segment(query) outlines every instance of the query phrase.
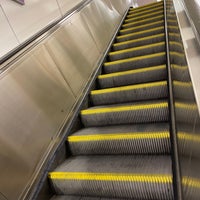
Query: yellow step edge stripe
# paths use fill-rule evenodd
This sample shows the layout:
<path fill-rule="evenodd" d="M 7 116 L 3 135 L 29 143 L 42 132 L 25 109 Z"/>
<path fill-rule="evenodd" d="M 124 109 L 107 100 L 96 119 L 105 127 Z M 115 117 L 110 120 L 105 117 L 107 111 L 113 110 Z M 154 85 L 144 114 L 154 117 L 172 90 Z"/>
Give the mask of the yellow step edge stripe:
<path fill-rule="evenodd" d="M 170 55 L 181 57 L 185 57 L 185 54 L 184 53 L 174 52 L 176 51 L 172 51 L 171 50 Z"/>
<path fill-rule="evenodd" d="M 134 61 L 145 59 L 158 57 L 166 55 L 165 54 L 165 52 L 160 52 L 162 53 L 156 53 L 148 55 L 135 57 L 131 58 L 124 59 L 115 61 L 108 62 L 104 63 L 104 66 L 111 66 L 116 64 L 120 64 Z"/>
<path fill-rule="evenodd" d="M 73 135 L 68 137 L 68 141 L 71 142 L 75 143 L 78 142 L 82 142 L 99 141 L 116 140 L 130 140 L 147 139 L 166 139 L 170 138 L 170 136 L 169 132 L 165 131 L 161 131 L 163 132 L 142 132 L 134 133 L 136 132 L 130 133 L 116 133 L 108 134 L 110 133 L 103 134 L 85 135 L 73 136 Z"/>
<path fill-rule="evenodd" d="M 136 35 L 138 35 L 151 32 L 164 29 L 164 26 L 160 26 L 162 27 L 158 27 L 146 30 L 142 31 L 138 31 L 138 32 L 126 34 L 119 36 L 117 36 L 117 40 L 118 39 L 124 38 Z"/>
<path fill-rule="evenodd" d="M 161 65 L 161 66 L 150 67 L 138 69 L 125 71 L 121 72 L 117 72 L 108 74 L 99 75 L 98 77 L 99 79 L 103 79 L 113 77 L 121 76 L 126 75 L 139 73 L 153 71 L 155 70 L 166 69 L 166 66 L 165 65 Z"/>
<path fill-rule="evenodd" d="M 138 16 L 143 14 L 155 12 L 155 11 L 160 10 L 162 9 L 163 12 L 163 6 L 164 5 L 161 5 L 157 7 L 152 8 L 154 9 L 143 11 L 142 13 L 140 12 L 136 13 L 133 11 L 128 12 L 127 18 L 128 17 L 130 17 L 128 16 L 133 17 Z"/>
<path fill-rule="evenodd" d="M 180 39 L 180 34 L 176 33 L 169 33 L 169 36 L 173 37 L 171 36 L 179 37 Z"/>
<path fill-rule="evenodd" d="M 125 20 L 125 22 L 128 22 L 133 20 L 136 21 L 140 19 L 142 19 L 152 16 L 156 15 L 163 14 L 163 11 L 158 11 L 153 13 L 152 13 L 137 17 L 131 17 Z"/>
<path fill-rule="evenodd" d="M 69 180 L 83 180 L 102 181 L 111 181 L 130 182 L 139 182 L 158 183 L 165 183 L 167 184 L 172 183 L 172 175 L 160 174 L 141 174 L 121 173 L 101 173 L 79 172 L 52 172 L 48 174 L 50 179 Z"/>
<path fill-rule="evenodd" d="M 150 23 L 143 25 L 138 26 L 129 28 L 125 28 L 121 30 L 120 29 L 120 33 L 123 33 L 128 31 L 132 31 L 136 29 L 143 28 L 153 25 L 160 24 L 160 23 L 164 23 L 164 20 L 160 20 L 160 21 Z"/>
<path fill-rule="evenodd" d="M 198 108 L 196 104 L 194 103 L 189 103 L 191 104 L 187 103 L 175 102 L 175 109 L 177 107 L 178 108 L 185 109 L 194 110 L 198 110 Z"/>
<path fill-rule="evenodd" d="M 186 140 L 194 142 L 196 142 L 200 143 L 200 135 L 198 134 L 194 134 L 183 132 L 178 132 L 177 135 L 178 135 L 178 139 L 182 140 Z"/>
<path fill-rule="evenodd" d="M 182 66 L 173 64 L 171 65 L 173 69 L 174 68 L 180 70 L 188 70 L 188 67 L 186 66 Z"/>
<path fill-rule="evenodd" d="M 196 188 L 200 188 L 200 179 L 189 177 L 185 177 L 183 176 L 182 180 L 182 184 L 188 186 L 189 187 Z"/>
<path fill-rule="evenodd" d="M 170 41 L 170 43 L 169 41 L 170 45 L 176 45 L 182 47 L 183 47 L 182 44 L 182 43 L 174 41 Z"/>
<path fill-rule="evenodd" d="M 135 110 L 152 109 L 166 108 L 168 107 L 168 103 L 167 102 L 163 102 L 161 103 L 144 104 L 136 105 L 119 106 L 113 107 L 109 107 L 101 108 L 91 109 L 83 110 L 81 111 L 81 115 L 99 114 L 103 113 L 118 112 L 131 111 Z"/>
<path fill-rule="evenodd" d="M 192 83 L 190 82 L 185 82 L 177 81 L 173 81 L 173 83 L 175 86 L 186 87 L 192 87 Z"/>
<path fill-rule="evenodd" d="M 158 19 L 162 18 L 161 19 L 165 16 L 163 15 L 155 17 L 154 17 L 142 20 L 136 22 L 132 22 L 124 24 L 121 26 L 124 27 L 131 26 L 136 24 L 145 22 L 157 19 Z"/>
<path fill-rule="evenodd" d="M 124 86 L 113 88 L 104 89 L 96 90 L 91 91 L 91 95 L 96 95 L 109 93 L 120 92 L 132 90 L 146 88 L 157 87 L 161 86 L 160 87 L 168 85 L 166 81 L 161 81 L 159 82 L 149 83 L 135 84 L 137 85 Z"/>
<path fill-rule="evenodd" d="M 150 44 L 137 47 L 130 48 L 123 50 L 119 50 L 112 52 L 109 53 L 110 56 L 115 55 L 126 53 L 140 50 L 147 49 L 151 48 L 165 45 L 165 42 L 160 42 L 158 43 Z"/>
<path fill-rule="evenodd" d="M 112 45 L 115 47 L 119 46 L 133 43 L 137 42 L 151 39 L 161 37 L 165 36 L 164 35 L 164 33 L 160 33 L 162 34 L 158 34 L 154 35 L 141 38 L 137 39 L 135 39 L 127 41 L 115 43 Z"/>
<path fill-rule="evenodd" d="M 174 20 L 168 19 L 167 22 L 170 22 L 175 23 L 173 22 L 177 23 L 177 20 Z"/>

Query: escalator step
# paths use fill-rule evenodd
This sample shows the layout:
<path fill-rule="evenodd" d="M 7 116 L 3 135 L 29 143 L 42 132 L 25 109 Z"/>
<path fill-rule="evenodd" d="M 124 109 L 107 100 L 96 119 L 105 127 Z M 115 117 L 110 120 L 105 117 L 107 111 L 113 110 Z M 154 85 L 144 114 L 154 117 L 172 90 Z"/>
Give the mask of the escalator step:
<path fill-rule="evenodd" d="M 103 74 L 98 76 L 98 83 L 100 88 L 109 88 L 113 87 L 124 86 L 133 84 L 144 83 L 154 81 L 159 81 L 166 80 L 167 78 L 166 66 L 164 65 L 159 66 L 149 67 L 145 68 L 132 70 L 107 74 Z"/>
<path fill-rule="evenodd" d="M 149 10 L 147 10 L 140 12 L 129 11 L 127 17 L 127 18 L 136 17 L 143 15 L 149 14 L 153 12 L 160 11 L 162 10 L 163 12 L 163 5 L 159 5 L 159 6 L 153 8 Z"/>
<path fill-rule="evenodd" d="M 157 12 L 150 13 L 140 16 L 136 17 L 132 17 L 125 19 L 124 23 L 125 21 L 125 23 L 139 21 L 137 20 L 142 20 L 148 18 L 156 17 L 162 15 L 163 14 L 163 10 L 159 10 L 161 11 L 155 11 Z"/>
<path fill-rule="evenodd" d="M 176 65 L 172 65 L 173 72 L 172 70 L 173 79 L 177 81 L 189 82 L 190 81 L 190 77 L 188 67 L 186 66 Z"/>
<path fill-rule="evenodd" d="M 108 54 L 110 62 L 111 61 L 113 61 L 123 59 L 129 58 L 137 56 L 144 55 L 152 54 L 162 52 L 165 50 L 165 42 L 160 42 L 158 43 L 150 44 L 138 47 L 129 48 L 124 50 L 120 50 L 111 52 Z"/>
<path fill-rule="evenodd" d="M 92 104 L 95 106 L 100 105 L 125 103 L 137 101 L 147 100 L 158 99 L 162 99 L 167 98 L 168 94 L 167 87 L 167 81 L 163 81 L 161 82 L 143 83 L 134 85 L 124 86 L 112 88 L 96 90 L 91 91 L 90 95 Z"/>
<path fill-rule="evenodd" d="M 160 16 L 149 18 L 142 20 L 141 20 L 134 22 L 126 23 L 122 25 L 123 30 L 125 28 L 129 28 L 137 26 L 144 25 L 150 23 L 157 22 L 155 21 L 162 20 L 164 17 L 164 15 L 160 15 Z"/>
<path fill-rule="evenodd" d="M 163 4 L 162 0 L 161 2 L 155 2 L 144 5 L 140 7 L 134 8 L 130 8 L 130 11 L 135 12 L 141 12 L 142 11 L 151 9 L 157 6 L 163 5 Z"/>
<path fill-rule="evenodd" d="M 160 200 L 173 199 L 172 179 L 171 162 L 171 158 L 167 156 L 127 156 L 120 156 L 116 155 L 114 156 L 88 156 L 72 157 L 68 159 L 62 164 L 55 171 L 50 173 L 49 176 L 55 189 L 58 194 L 63 195 L 97 196 L 102 197 L 141 199 L 158 199 Z"/>
<path fill-rule="evenodd" d="M 122 124 L 139 123 L 163 122 L 169 121 L 168 120 L 168 105 L 167 101 L 162 100 L 158 100 L 156 101 L 147 101 L 138 103 L 120 104 L 105 106 L 98 106 L 89 108 L 81 111 L 81 115 L 82 123 L 83 123 L 85 127 L 98 126 L 102 126 Z"/>
<path fill-rule="evenodd" d="M 164 25 L 164 20 L 159 20 L 161 21 L 158 21 L 150 23 L 144 25 L 136 26 L 129 28 L 124 28 L 119 31 L 119 33 L 120 35 L 127 34 L 139 31 L 143 31 L 148 29 L 153 28 L 159 27 Z"/>
<path fill-rule="evenodd" d="M 162 27 L 158 27 L 142 31 L 134 32 L 136 33 L 131 33 L 119 36 L 116 37 L 116 41 L 119 42 L 121 42 L 131 40 L 140 38 L 148 36 L 151 36 L 156 34 L 160 34 L 164 32 L 164 26 L 160 26 Z"/>
<path fill-rule="evenodd" d="M 123 50 L 123 49 L 136 47 L 150 44 L 154 43 L 158 43 L 164 41 L 164 33 L 160 33 L 160 34 L 153 35 L 137 39 L 129 40 L 127 41 L 114 43 L 112 47 L 114 51 L 115 50 Z"/>
<path fill-rule="evenodd" d="M 70 136 L 68 136 L 68 140 L 72 154 L 75 155 L 89 155 L 116 154 L 122 155 L 123 154 L 170 154 L 170 142 L 169 127 L 168 123 L 158 123 L 156 124 L 129 125 L 114 126 L 85 128 L 74 133 Z"/>
<path fill-rule="evenodd" d="M 131 70 L 135 69 L 148 67 L 152 66 L 161 65 L 165 64 L 166 60 L 166 57 L 165 52 L 160 52 L 162 53 L 157 53 L 143 56 L 139 56 L 131 58 L 124 59 L 115 61 L 107 62 L 104 63 L 104 67 L 103 69 L 105 73 L 110 73 L 124 71 Z"/>

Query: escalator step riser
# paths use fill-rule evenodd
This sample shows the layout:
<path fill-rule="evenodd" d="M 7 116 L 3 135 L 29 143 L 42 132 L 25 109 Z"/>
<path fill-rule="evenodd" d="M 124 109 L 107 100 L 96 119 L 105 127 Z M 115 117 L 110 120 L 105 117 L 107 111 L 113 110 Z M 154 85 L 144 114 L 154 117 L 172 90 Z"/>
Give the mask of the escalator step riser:
<path fill-rule="evenodd" d="M 123 53 L 117 52 L 111 52 L 109 55 L 109 60 L 112 61 L 123 59 L 130 58 L 137 56 L 144 55 L 152 54 L 162 52 L 166 51 L 165 50 L 165 44 L 164 42 L 160 44 L 151 44 L 147 46 L 144 46 L 144 48 L 140 47 L 136 49 L 136 48 L 131 51 L 127 52 L 129 51 L 120 51 Z"/>
<path fill-rule="evenodd" d="M 114 49 L 112 50 L 120 50 L 136 47 L 142 46 L 155 43 L 162 42 L 163 42 L 165 38 L 164 39 L 164 34 L 159 34 L 157 35 L 156 36 L 156 37 L 153 36 L 141 38 L 141 39 L 132 40 L 122 43 L 115 43 L 112 48 Z"/>
<path fill-rule="evenodd" d="M 113 87 L 124 86 L 133 84 L 144 83 L 154 81 L 159 81 L 166 80 L 167 78 L 167 73 L 166 68 L 167 67 L 163 66 L 158 67 L 146 68 L 138 70 L 137 74 L 135 71 L 137 70 L 129 71 L 128 71 L 125 73 L 121 72 L 116 74 L 113 74 L 113 76 L 105 78 L 102 78 L 106 76 L 100 76 L 100 78 L 98 78 L 98 83 L 100 88 L 109 88 Z"/>
<path fill-rule="evenodd" d="M 124 71 L 136 69 L 148 67 L 152 66 L 161 65 L 165 64 L 166 60 L 165 52 L 160 54 L 155 54 L 155 56 L 142 56 L 139 58 L 131 60 L 122 60 L 122 62 L 117 62 L 116 64 L 116 61 L 104 64 L 104 72 L 106 73 L 110 73 Z"/>
<path fill-rule="evenodd" d="M 142 199 L 149 200 L 149 196 L 151 199 L 168 200 L 173 200 L 173 194 L 171 164 L 171 160 L 166 156 L 156 156 L 156 158 L 149 156 L 142 156 L 138 157 L 134 156 L 116 156 L 105 156 L 103 161 L 100 156 L 82 156 L 68 159 L 68 162 L 63 163 L 56 171 L 50 174 L 50 177 L 57 194 L 64 195 L 96 196 L 103 197 L 121 198 Z"/>
<path fill-rule="evenodd" d="M 143 84 L 131 87 L 132 86 L 127 86 L 123 87 L 113 90 L 105 91 L 107 90 L 101 91 L 103 93 L 97 94 L 91 94 L 91 102 L 92 102 L 94 106 L 101 105 L 112 104 L 125 103 L 137 101 L 147 100 L 156 99 L 167 98 L 168 95 L 167 90 L 167 83 L 165 82 L 157 82 L 159 83 L 147 84 Z"/>
<path fill-rule="evenodd" d="M 135 39 L 144 38 L 142 37 L 152 36 L 158 34 L 160 34 L 164 32 L 164 27 L 159 27 L 151 30 L 143 31 L 131 34 L 124 35 L 122 36 L 118 36 L 116 39 L 117 42 L 122 42 L 131 40 Z"/>
<path fill-rule="evenodd" d="M 175 52 L 171 53 L 170 51 L 171 59 L 171 64 L 177 64 L 175 65 L 185 66 L 187 63 L 186 59 L 184 54 L 179 54 L 181 53 L 177 52 L 173 53 Z"/>
<path fill-rule="evenodd" d="M 113 110 L 109 110 L 109 112 L 105 112 L 103 111 L 99 114 L 97 110 L 93 111 L 96 113 L 92 114 L 86 114 L 83 112 L 81 112 L 81 116 L 82 122 L 83 123 L 85 127 L 101 126 L 114 125 L 126 124 L 137 123 L 143 123 L 160 122 L 164 122 L 168 121 L 168 107 L 165 103 L 160 105 L 157 104 L 151 108 L 145 109 L 147 107 L 143 107 L 143 105 L 139 108 L 138 109 L 134 108 L 133 111 L 130 107 L 126 107 L 126 109 L 119 109 L 119 111 L 118 112 L 118 106 L 113 113 Z"/>
<path fill-rule="evenodd" d="M 122 29 L 119 33 L 119 35 L 129 34 L 130 33 L 134 33 L 139 31 L 143 31 L 149 29 L 159 27 L 164 25 L 164 21 L 162 20 L 160 21 L 159 21 L 149 24 L 151 23 L 144 25 L 140 25 L 142 26 L 137 27 Z"/>

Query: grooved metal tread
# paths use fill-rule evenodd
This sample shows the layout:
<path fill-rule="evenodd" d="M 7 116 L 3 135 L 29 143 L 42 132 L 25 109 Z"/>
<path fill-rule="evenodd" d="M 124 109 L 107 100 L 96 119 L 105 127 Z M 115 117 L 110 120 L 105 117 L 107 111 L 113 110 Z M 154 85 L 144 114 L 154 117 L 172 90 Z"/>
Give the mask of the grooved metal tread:
<path fill-rule="evenodd" d="M 99 75 L 98 78 L 98 83 L 101 89 L 121 86 L 125 86 L 134 84 L 150 82 L 155 81 L 159 81 L 166 80 L 167 78 L 166 66 L 164 65 L 159 65 L 161 66 L 156 66 L 138 69 L 125 71 L 112 73 Z"/>
<path fill-rule="evenodd" d="M 145 100 L 158 99 L 162 99 L 167 98 L 168 94 L 167 85 L 167 81 L 161 81 L 159 82 L 154 82 L 138 84 L 134 85 L 124 86 L 112 88 L 103 89 L 95 90 L 91 91 L 91 101 L 93 105 L 119 104 L 120 103 L 134 102 L 139 100 L 141 101 Z"/>
<path fill-rule="evenodd" d="M 49 177 L 53 182 L 54 187 L 58 194 L 85 195 L 89 192 L 91 196 L 96 196 L 118 198 L 130 198 L 149 199 L 150 196 L 153 199 L 172 199 L 173 190 L 172 189 L 172 173 L 171 158 L 167 156 L 134 156 L 121 156 L 117 155 L 113 156 L 107 156 L 86 156 L 72 157 L 68 159 L 51 173 L 50 172 Z M 159 165 L 159 167 L 154 167 Z"/>
<path fill-rule="evenodd" d="M 118 199 L 114 198 L 106 198 L 96 197 L 80 196 L 73 196 L 65 195 L 61 195 L 59 196 L 55 196 L 52 198 L 50 199 L 53 200 L 126 200 L 128 199 L 116 198 Z"/>
<path fill-rule="evenodd" d="M 94 155 L 101 154 L 99 155 L 106 154 L 119 154 L 117 155 L 126 154 L 170 154 L 170 142 L 169 127 L 168 123 L 158 123 L 157 125 L 153 124 L 132 125 L 128 125 L 101 127 L 95 127 L 85 128 L 80 130 L 69 136 L 68 136 L 67 140 L 69 143 L 70 148 L 73 155 Z"/>

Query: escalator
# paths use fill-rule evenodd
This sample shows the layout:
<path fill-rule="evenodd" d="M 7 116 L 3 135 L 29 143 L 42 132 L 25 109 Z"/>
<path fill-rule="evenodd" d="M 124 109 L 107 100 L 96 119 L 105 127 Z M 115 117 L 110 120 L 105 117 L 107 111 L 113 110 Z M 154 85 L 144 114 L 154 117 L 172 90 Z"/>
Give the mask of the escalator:
<path fill-rule="evenodd" d="M 90 107 L 81 109 L 80 116 L 83 128 L 75 132 L 68 136 L 67 141 L 72 155 L 64 162 L 53 171 L 49 173 L 49 178 L 56 195 L 51 200 L 105 199 L 112 199 L 169 200 L 174 198 L 173 189 L 173 176 L 172 167 L 168 98 L 168 85 L 167 80 L 166 57 L 163 2 L 159 2 L 136 8 L 130 8 L 112 47 L 102 68 L 102 74 L 97 77 L 97 87 L 89 93 Z M 173 57 L 181 57 L 182 47 L 178 41 L 178 27 L 174 15 L 168 17 L 170 44 L 172 50 L 169 54 Z"/>

